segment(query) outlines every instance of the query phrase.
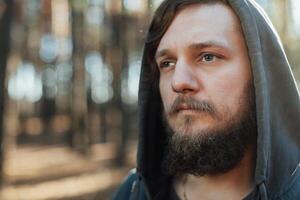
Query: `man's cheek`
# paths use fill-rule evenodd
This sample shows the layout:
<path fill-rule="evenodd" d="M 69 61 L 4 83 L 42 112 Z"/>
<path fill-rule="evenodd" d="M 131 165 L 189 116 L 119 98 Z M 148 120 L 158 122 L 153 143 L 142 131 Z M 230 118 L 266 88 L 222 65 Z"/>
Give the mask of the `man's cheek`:
<path fill-rule="evenodd" d="M 171 95 L 169 94 L 171 93 L 165 90 L 167 89 L 160 87 L 160 92 L 163 104 L 165 111 L 170 105 L 170 100 L 171 102 L 170 97 Z"/>
<path fill-rule="evenodd" d="M 164 109 L 165 112 L 169 112 L 168 111 L 171 106 L 171 103 L 167 96 L 165 96 L 162 101 L 163 101 Z M 166 113 L 167 115 L 169 114 L 167 113 Z"/>

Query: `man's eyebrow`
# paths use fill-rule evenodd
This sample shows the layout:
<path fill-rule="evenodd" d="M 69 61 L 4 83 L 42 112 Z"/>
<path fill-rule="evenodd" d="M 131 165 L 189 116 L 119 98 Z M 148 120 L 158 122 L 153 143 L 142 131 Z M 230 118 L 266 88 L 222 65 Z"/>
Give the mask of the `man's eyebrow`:
<path fill-rule="evenodd" d="M 162 57 L 170 53 L 171 52 L 167 49 L 164 49 L 157 51 L 155 55 L 155 59 L 160 58 L 158 57 Z"/>
<path fill-rule="evenodd" d="M 227 45 L 221 42 L 217 41 L 208 41 L 206 42 L 202 42 L 196 43 L 189 45 L 189 47 L 187 48 L 192 49 L 199 49 L 212 48 L 212 47 L 224 49 L 229 49 L 229 47 L 227 47 Z"/>
<path fill-rule="evenodd" d="M 194 43 L 188 46 L 189 49 L 198 49 L 213 48 L 217 48 L 229 50 L 229 46 L 228 48 L 227 45 L 221 42 L 215 41 L 209 41 L 205 42 L 202 42 Z M 157 51 L 155 55 L 155 59 L 162 57 L 166 55 L 170 54 L 170 50 L 168 49 L 163 49 L 158 51 Z"/>

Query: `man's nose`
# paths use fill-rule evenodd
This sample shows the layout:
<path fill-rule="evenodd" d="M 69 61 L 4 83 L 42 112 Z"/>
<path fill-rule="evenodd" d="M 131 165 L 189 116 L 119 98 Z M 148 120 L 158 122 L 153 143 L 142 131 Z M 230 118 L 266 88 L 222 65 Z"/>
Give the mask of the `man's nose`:
<path fill-rule="evenodd" d="M 177 62 L 176 65 L 172 79 L 172 88 L 174 92 L 184 94 L 192 93 L 196 93 L 199 89 L 200 85 L 199 86 L 199 81 L 196 74 L 195 70 L 190 67 L 184 62 Z"/>

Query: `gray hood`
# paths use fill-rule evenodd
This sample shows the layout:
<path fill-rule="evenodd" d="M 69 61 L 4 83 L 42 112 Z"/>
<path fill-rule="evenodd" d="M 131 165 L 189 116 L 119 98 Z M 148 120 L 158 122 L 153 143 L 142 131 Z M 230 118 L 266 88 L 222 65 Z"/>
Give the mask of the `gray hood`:
<path fill-rule="evenodd" d="M 257 121 L 258 132 L 257 143 L 257 152 L 255 176 L 256 192 L 256 199 L 300 199 L 300 153 L 299 149 L 300 143 L 300 99 L 295 80 L 292 74 L 290 66 L 288 62 L 279 38 L 270 21 L 260 7 L 252 0 L 228 0 L 229 4 L 236 13 L 240 20 L 245 37 L 253 73 L 256 99 Z M 145 56 L 150 51 L 148 44 L 153 38 L 151 34 L 151 26 L 156 22 L 152 22 L 145 46 L 141 74 L 139 94 L 139 120 L 140 130 L 138 152 L 138 163 L 137 172 L 144 183 L 149 196 L 155 198 L 163 195 L 161 189 L 170 181 L 170 177 L 163 176 L 160 167 L 166 139 L 161 117 L 161 100 L 157 84 L 150 79 L 151 68 Z"/>

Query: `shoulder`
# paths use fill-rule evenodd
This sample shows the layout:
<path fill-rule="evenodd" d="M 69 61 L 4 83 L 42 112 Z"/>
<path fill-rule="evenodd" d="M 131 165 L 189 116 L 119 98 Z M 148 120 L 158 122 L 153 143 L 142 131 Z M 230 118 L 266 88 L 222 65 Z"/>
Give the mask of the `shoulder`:
<path fill-rule="evenodd" d="M 134 169 L 129 172 L 128 176 L 127 176 L 119 187 L 116 193 L 114 194 L 113 199 L 114 200 L 129 200 L 133 194 L 135 190 L 136 184 L 140 184 L 138 180 L 138 176 L 135 169 Z"/>
<path fill-rule="evenodd" d="M 291 178 L 289 182 L 284 189 L 284 190 L 281 191 L 279 198 L 275 198 L 275 199 L 286 200 L 296 200 L 300 199 L 300 163 L 298 166 L 291 177 Z"/>

